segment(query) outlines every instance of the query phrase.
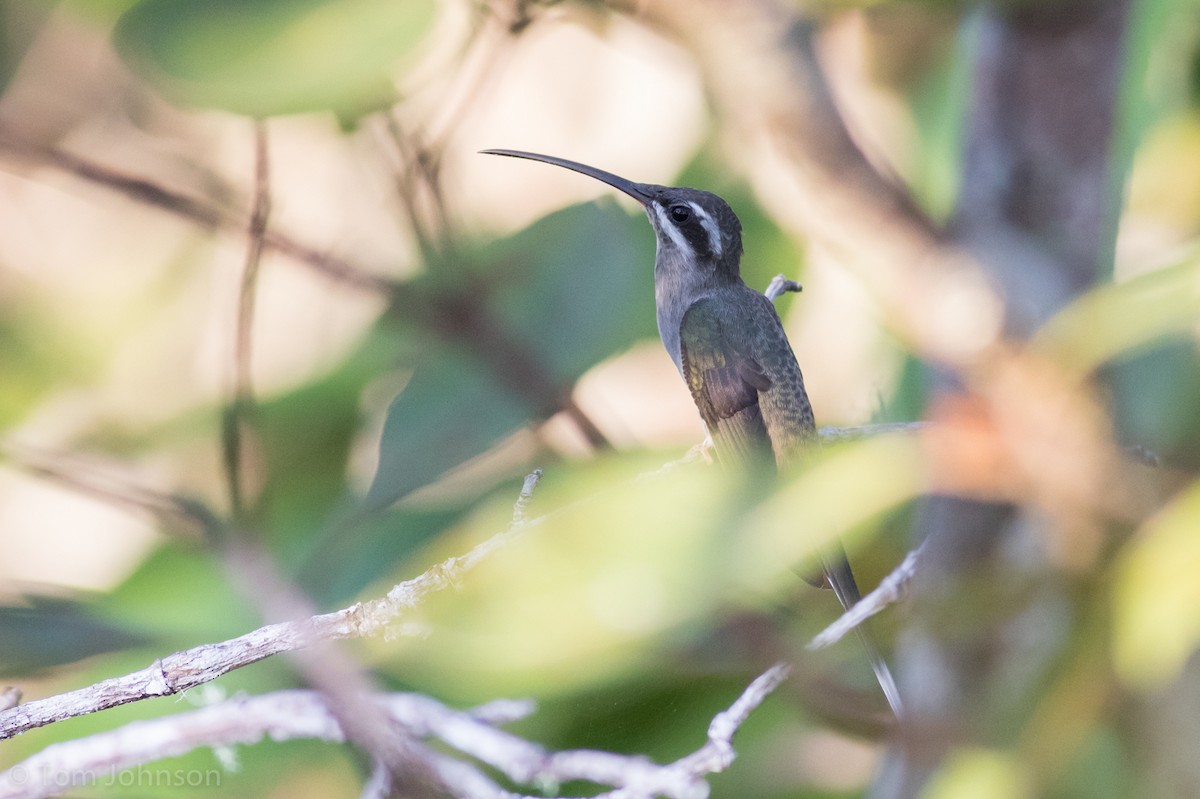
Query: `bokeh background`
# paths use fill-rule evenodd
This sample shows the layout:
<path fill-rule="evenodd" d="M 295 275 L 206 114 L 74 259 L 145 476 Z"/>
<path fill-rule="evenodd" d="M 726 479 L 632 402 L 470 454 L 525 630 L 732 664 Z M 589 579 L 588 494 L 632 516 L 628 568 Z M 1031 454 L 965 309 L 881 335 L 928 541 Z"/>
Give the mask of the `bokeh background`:
<path fill-rule="evenodd" d="M 541 707 L 518 731 L 551 748 L 587 746 L 672 760 L 701 745 L 708 720 L 774 659 L 796 662 L 796 676 L 744 728 L 734 768 L 713 780 L 714 797 L 886 796 L 885 753 L 932 740 L 918 789 L 930 796 L 1196 796 L 1200 685 L 1193 652 L 1200 637 L 1200 359 L 1200 8 L 1194 0 L 1063 2 L 466 2 L 462 0 L 4 0 L 0 5 L 0 413 L 8 455 L 0 481 L 0 675 L 35 699 L 133 670 L 168 652 L 243 634 L 271 614 L 230 568 L 220 541 L 160 507 L 162 497 L 188 498 L 229 535 L 252 539 L 319 611 L 367 598 L 507 527 L 523 474 L 545 470 L 529 513 L 547 519 L 457 587 L 428 601 L 395 638 L 350 647 L 385 687 L 426 692 L 457 705 L 531 695 Z M 660 473 L 704 437 L 701 421 L 654 331 L 653 235 L 636 205 L 595 181 L 546 166 L 477 154 L 488 146 L 533 150 L 586 162 L 634 180 L 706 188 L 727 198 L 744 223 L 744 280 L 760 290 L 779 272 L 805 285 L 778 302 L 822 426 L 929 420 L 932 429 L 833 445 L 780 487 L 733 485 L 698 458 Z M 945 521 L 985 547 L 942 547 L 914 599 L 872 622 L 929 724 L 895 732 L 854 641 L 814 655 L 803 645 L 837 614 L 836 602 L 797 578 L 818 543 L 844 536 L 863 585 L 871 586 Z M 299 742 L 242 747 L 215 795 L 355 796 L 364 768 L 352 749 Z M 208 694 L 119 708 L 0 742 L 0 766 L 54 743 L 207 701 Z M 216 689 L 257 693 L 304 683 L 290 662 L 279 657 L 222 677 Z M 268 212 L 254 291 L 242 294 L 254 207 Z M 253 302 L 249 338 L 238 341 L 240 297 Z M 218 764 L 207 750 L 179 760 L 190 768 Z M 98 784 L 79 795 L 130 795 Z M 949 497 L 949 517 L 921 496 Z M 241 442 L 230 466 L 230 418 Z"/>

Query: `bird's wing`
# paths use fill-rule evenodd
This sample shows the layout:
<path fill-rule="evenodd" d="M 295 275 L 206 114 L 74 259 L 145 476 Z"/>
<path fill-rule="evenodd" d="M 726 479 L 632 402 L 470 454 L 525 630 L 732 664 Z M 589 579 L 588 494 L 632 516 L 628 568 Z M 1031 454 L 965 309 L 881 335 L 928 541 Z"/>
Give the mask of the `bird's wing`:
<path fill-rule="evenodd" d="M 702 299 L 691 305 L 684 314 L 680 330 L 681 360 L 683 374 L 696 405 L 714 441 L 717 459 L 731 465 L 774 463 L 773 447 L 760 404 L 760 393 L 772 388 L 772 380 L 763 367 L 746 349 L 737 347 L 738 337 L 724 327 L 714 299 Z M 860 593 L 843 548 L 838 541 L 819 555 L 823 574 L 818 578 L 804 578 L 815 585 L 826 585 L 832 589 L 846 611 L 860 600 Z M 901 717 L 902 708 L 894 680 L 887 665 L 864 630 L 859 627 L 859 634 L 877 678 L 896 716 Z"/>
<path fill-rule="evenodd" d="M 759 394 L 772 386 L 771 380 L 762 367 L 750 354 L 736 347 L 722 325 L 714 299 L 703 299 L 692 304 L 684 314 L 680 329 L 681 361 L 684 377 L 697 407 L 714 442 L 718 459 L 730 464 L 749 463 L 773 456 L 771 444 L 759 404 Z"/>

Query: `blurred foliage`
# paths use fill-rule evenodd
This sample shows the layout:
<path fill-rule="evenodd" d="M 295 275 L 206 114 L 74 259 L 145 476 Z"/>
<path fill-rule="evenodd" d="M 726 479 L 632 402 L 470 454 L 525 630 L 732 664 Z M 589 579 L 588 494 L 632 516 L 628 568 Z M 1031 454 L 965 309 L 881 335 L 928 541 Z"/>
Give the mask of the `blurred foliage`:
<path fill-rule="evenodd" d="M 1200 483 L 1195 483 L 1183 491 L 1146 524 L 1137 540 L 1130 545 L 1118 567 L 1115 591 L 1114 656 L 1117 670 L 1135 686 L 1153 686 L 1177 677 L 1200 643 L 1200 583 L 1193 579 L 1200 564 L 1200 537 L 1197 533 L 1200 516 Z"/>
<path fill-rule="evenodd" d="M 114 35 L 119 52 L 170 96 L 189 105 L 212 106 L 257 117 L 329 109 L 349 119 L 388 105 L 395 100 L 390 78 L 398 61 L 420 42 L 433 17 L 434 0 L 407 0 L 402 4 L 381 0 L 224 0 L 140 0 L 121 16 Z"/>
<path fill-rule="evenodd" d="M 464 270 L 470 272 L 470 283 L 456 283 L 450 291 L 473 296 L 450 295 L 443 314 L 487 312 L 549 384 L 566 388 L 605 357 L 624 350 L 653 333 L 653 286 L 633 220 L 611 205 L 575 207 L 547 217 L 507 241 L 495 242 Z M 475 456 L 537 415 L 542 409 L 503 372 L 505 355 L 479 331 L 469 330 L 446 342 L 447 333 L 414 327 L 414 373 L 389 410 L 383 433 L 379 466 L 366 500 L 370 506 L 387 506 L 437 476 Z M 447 274 L 433 273 L 413 288 L 435 295 L 446 292 Z"/>
<path fill-rule="evenodd" d="M 830 716 L 845 695 L 876 713 L 882 708 L 854 641 L 816 655 L 803 646 L 836 612 L 829 597 L 797 580 L 820 543 L 845 538 L 865 586 L 885 574 L 905 548 L 913 500 L 929 487 L 927 454 L 915 438 L 882 437 L 828 447 L 778 485 L 741 485 L 699 462 L 657 471 L 680 452 L 634 447 L 581 454 L 545 424 L 594 367 L 655 336 L 650 231 L 644 220 L 606 201 L 557 210 L 504 237 L 446 234 L 455 246 L 412 271 L 335 359 L 261 393 L 253 417 L 253 475 L 263 477 L 261 535 L 283 571 L 323 610 L 372 595 L 508 527 L 520 475 L 536 465 L 547 469 L 530 511 L 540 521 L 457 587 L 432 597 L 407 621 L 430 635 L 355 643 L 353 649 L 390 688 L 419 689 L 460 704 L 528 693 L 543 704 L 517 731 L 549 747 L 584 746 L 675 758 L 702 744 L 705 726 L 766 662 L 785 656 L 797 664 L 796 687 L 759 709 L 738 738 L 738 764 L 714 780 L 714 796 L 859 796 L 879 753 L 863 744 L 865 766 L 822 749 L 871 726 Z M 1020 665 L 1038 676 L 1039 694 L 998 704 L 979 725 L 993 736 L 957 753 L 929 786 L 928 796 L 1143 796 L 1157 778 L 1139 744 L 1141 711 L 1188 687 L 1200 642 L 1200 489 L 1199 257 L 1200 208 L 1193 183 L 1200 152 L 1200 39 L 1193 0 L 1153 0 L 1135 5 L 1115 164 L 1130 164 L 1131 252 L 1147 238 L 1156 257 L 1136 258 L 1124 276 L 1084 294 L 1037 333 L 1027 347 L 1081 385 L 1095 386 L 1123 444 L 1148 446 L 1167 463 L 1152 479 L 1129 471 L 1144 517 L 1104 518 L 1094 554 L 1060 567 L 1051 586 L 1029 585 L 1028 600 L 1054 594 L 1053 610 L 1013 631 L 1015 651 L 1038 634 L 1057 639 L 1052 654 Z M 76 0 L 1 3 L 0 90 L 19 83 L 21 66 L 60 14 L 106 35 L 135 77 L 104 110 L 71 121 L 77 137 L 120 128 L 125 149 L 198 148 L 232 112 L 320 130 L 330 115 L 351 123 L 333 146 L 360 146 L 376 111 L 403 100 L 415 59 L 438 46 L 440 5 L 428 0 Z M 0 672 L 52 672 L 47 695 L 140 668 L 166 652 L 238 636 L 261 623 L 253 598 L 235 593 L 217 555 L 172 540 L 155 542 L 104 597 L 38 597 L 0 607 Z M 108 414 L 69 415 L 109 368 L 120 375 L 122 341 L 91 336 L 72 310 L 55 317 L 47 283 L 3 250 L 5 298 L 0 326 L 0 425 L 11 431 L 61 414 L 64 440 L 153 465 L 218 510 L 223 507 L 215 447 L 220 401 L 204 391 L 175 415 L 113 434 Z M 953 214 L 974 44 L 963 3 L 823 4 L 823 14 L 862 13 L 873 87 L 896 105 L 898 170 L 923 208 L 939 221 Z M 678 182 L 716 190 L 739 211 L 746 242 L 745 280 L 762 289 L 776 272 L 803 279 L 810 268 L 809 243 L 784 227 L 767 199 L 736 178 L 719 145 L 738 127 L 714 112 Z M 179 795 L 342 795 L 357 791 L 362 767 L 351 750 L 302 742 L 239 749 L 240 772 L 225 772 L 210 752 L 196 752 L 169 765 L 220 771 L 220 783 Z M 873 319 L 893 379 L 870 375 L 877 421 L 916 420 L 926 411 L 926 365 Z M 0 748 L 5 764 L 59 741 L 182 708 L 178 702 L 145 702 L 31 733 Z M 298 683 L 287 660 L 276 658 L 221 678 L 221 690 L 263 692 Z M 154 107 L 147 85 L 198 120 L 195 129 Z M 954 609 L 985 613 L 997 594 L 982 584 Z M 143 336 L 147 309 L 138 308 L 121 335 Z M 561 4 L 560 13 L 616 14 L 593 4 Z M 311 190 L 328 216 L 345 212 L 317 185 Z M 873 623 L 885 638 L 904 621 L 893 612 Z M 523 204 L 532 191 L 517 183 L 506 187 L 511 202 Z M 783 299 L 802 318 L 815 298 Z M 470 194 L 450 177 L 442 190 Z M 172 162 L 169 180 L 192 173 Z"/>
<path fill-rule="evenodd" d="M 0 604 L 0 640 L 5 641 L 0 653 L 0 675 L 26 676 L 53 666 L 74 662 L 93 655 L 132 646 L 142 641 L 142 636 L 130 632 L 135 626 L 131 624 L 125 628 L 113 626 L 96 617 L 91 608 L 91 603 L 82 598 L 57 598 L 45 596 L 28 596 L 22 604 Z"/>

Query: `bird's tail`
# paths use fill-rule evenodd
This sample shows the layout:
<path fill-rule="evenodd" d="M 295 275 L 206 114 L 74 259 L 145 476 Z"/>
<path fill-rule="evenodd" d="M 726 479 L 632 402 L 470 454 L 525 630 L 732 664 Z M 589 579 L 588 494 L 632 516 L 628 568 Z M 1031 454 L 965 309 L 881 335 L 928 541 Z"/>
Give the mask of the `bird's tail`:
<path fill-rule="evenodd" d="M 840 543 L 836 543 L 828 552 L 821 555 L 821 564 L 825 579 L 839 601 L 844 610 L 848 610 L 860 601 L 861 595 L 845 552 Z M 903 717 L 903 705 L 898 688 L 890 669 L 872 638 L 861 625 L 854 629 L 866 653 L 872 669 L 894 715 L 898 719 Z"/>

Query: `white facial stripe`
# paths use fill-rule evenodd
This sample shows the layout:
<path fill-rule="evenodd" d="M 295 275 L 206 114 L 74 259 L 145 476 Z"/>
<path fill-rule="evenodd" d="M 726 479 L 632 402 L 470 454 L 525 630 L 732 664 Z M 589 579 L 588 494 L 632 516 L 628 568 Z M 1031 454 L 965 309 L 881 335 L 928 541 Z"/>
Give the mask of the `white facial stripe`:
<path fill-rule="evenodd" d="M 719 257 L 722 255 L 722 249 L 721 237 L 719 228 L 712 218 L 701 206 L 694 202 L 689 202 L 688 205 L 694 210 L 707 234 L 710 246 L 710 250 L 714 256 Z"/>
<path fill-rule="evenodd" d="M 656 203 L 651 203 L 650 207 L 652 208 L 658 220 L 660 229 L 665 231 L 678 250 L 685 253 L 691 253 L 691 248 L 681 232 L 675 227 L 675 223 L 668 218 L 664 209 Z"/>

